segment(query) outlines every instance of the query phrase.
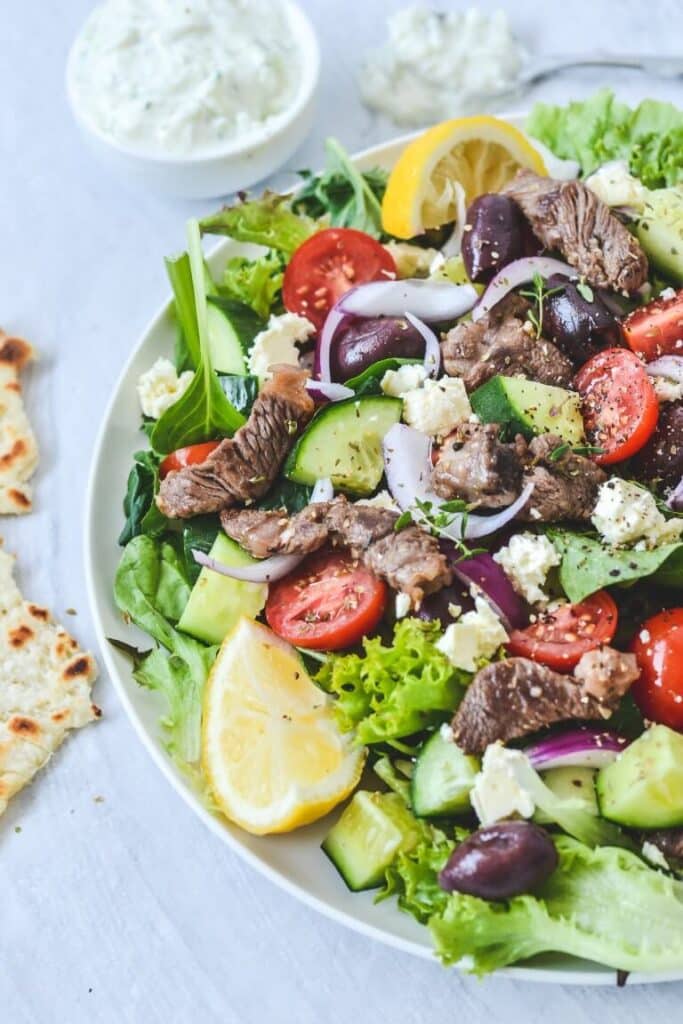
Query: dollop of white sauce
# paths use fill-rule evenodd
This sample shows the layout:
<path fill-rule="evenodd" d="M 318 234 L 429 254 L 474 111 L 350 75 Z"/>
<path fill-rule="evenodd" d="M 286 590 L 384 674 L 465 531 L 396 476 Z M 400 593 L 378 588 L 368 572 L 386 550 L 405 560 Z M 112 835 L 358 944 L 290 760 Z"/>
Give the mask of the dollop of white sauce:
<path fill-rule="evenodd" d="M 425 124 L 468 110 L 468 103 L 478 96 L 508 88 L 514 84 L 522 66 L 523 50 L 513 35 L 505 12 L 485 13 L 475 8 L 462 12 L 453 11 L 445 12 L 413 6 L 395 12 L 388 20 L 388 42 L 365 62 L 360 74 L 360 90 L 367 105 L 385 114 L 400 124 Z"/>
<path fill-rule="evenodd" d="M 301 79 L 301 56 L 283 4 L 275 0 L 107 0 L 92 11 L 74 45 L 71 64 L 71 85 L 79 106 L 99 130 L 121 144 L 158 155 L 201 156 L 220 151 L 232 142 L 259 136 L 294 102 Z"/>

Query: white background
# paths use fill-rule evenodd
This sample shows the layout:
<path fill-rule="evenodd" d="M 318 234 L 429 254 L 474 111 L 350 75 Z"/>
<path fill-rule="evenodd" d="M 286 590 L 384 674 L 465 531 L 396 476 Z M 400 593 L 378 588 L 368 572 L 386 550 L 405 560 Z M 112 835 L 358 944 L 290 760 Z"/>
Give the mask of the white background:
<path fill-rule="evenodd" d="M 468 1021 L 620 1023 L 679 1018 L 683 984 L 621 991 L 538 987 L 493 978 L 482 983 L 377 945 L 324 919 L 249 870 L 199 823 L 154 767 L 126 720 L 106 677 L 95 689 L 104 719 L 72 738 L 30 790 L 17 799 L 0 824 L 2 883 L 0 902 L 0 1021 L 15 1024 L 79 1024 L 83 1022 L 288 1024 Z M 63 68 L 68 44 L 91 5 L 90 0 L 3 0 L 0 4 L 0 324 L 36 343 L 42 360 L 28 380 L 28 401 L 42 449 L 34 515 L 1 525 L 7 547 L 20 553 L 21 579 L 28 597 L 50 605 L 86 646 L 92 644 L 81 557 L 82 507 L 92 444 L 105 402 L 129 349 L 167 293 L 162 257 L 182 246 L 185 216 L 206 207 L 132 193 L 91 162 L 70 119 L 63 93 Z M 384 17 L 401 4 L 389 0 L 307 0 L 324 51 L 319 113 L 312 138 L 290 163 L 293 168 L 320 164 L 324 137 L 332 132 L 352 150 L 389 138 L 392 130 L 361 109 L 354 78 L 361 53 L 383 35 Z M 683 7 L 678 0 L 574 0 L 570 3 L 523 0 L 506 5 L 518 33 L 535 49 L 562 53 L 596 47 L 669 53 L 683 38 Z M 546 98 L 588 94 L 597 84 L 611 84 L 628 100 L 652 94 L 683 102 L 683 87 L 616 72 L 566 75 L 536 91 Z M 78 618 L 63 615 L 72 606 Z"/>

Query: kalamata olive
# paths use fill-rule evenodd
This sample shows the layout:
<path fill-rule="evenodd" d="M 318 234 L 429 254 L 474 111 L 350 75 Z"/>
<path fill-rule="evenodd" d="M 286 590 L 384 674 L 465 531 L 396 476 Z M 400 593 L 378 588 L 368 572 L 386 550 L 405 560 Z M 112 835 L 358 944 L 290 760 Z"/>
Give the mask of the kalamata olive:
<path fill-rule="evenodd" d="M 551 290 L 558 287 L 562 290 L 544 298 L 542 332 L 544 337 L 558 345 L 568 356 L 579 363 L 583 363 L 604 348 L 619 346 L 621 337 L 619 321 L 605 304 L 595 289 L 590 289 L 592 300 L 582 295 L 577 285 L 562 275 L 553 275 L 547 280 L 546 287 Z"/>
<path fill-rule="evenodd" d="M 419 332 L 405 318 L 383 317 L 357 319 L 341 332 L 339 338 L 335 339 L 331 354 L 331 369 L 333 381 L 343 382 L 362 372 L 374 362 L 390 357 L 413 358 L 423 357 L 425 350 L 425 341 Z"/>
<path fill-rule="evenodd" d="M 529 821 L 506 821 L 479 829 L 456 847 L 439 875 L 439 886 L 448 891 L 456 891 L 489 900 L 505 900 L 517 895 L 534 891 L 553 873 L 558 863 L 558 855 L 550 836 L 542 829 Z"/>
<path fill-rule="evenodd" d="M 635 457 L 632 463 L 632 470 L 637 479 L 646 482 L 659 483 L 668 488 L 675 487 L 683 475 L 683 400 L 661 404 L 658 422 L 654 433 L 646 444 Z"/>
<path fill-rule="evenodd" d="M 453 584 L 425 597 L 422 602 L 416 614 L 418 618 L 428 621 L 438 621 L 444 629 L 455 620 L 449 609 L 453 606 L 460 607 L 463 613 L 474 608 L 474 603 L 470 595 L 469 589 L 457 579 Z"/>
<path fill-rule="evenodd" d="M 466 225 L 462 241 L 462 256 L 470 281 L 487 283 L 497 271 L 512 261 L 526 255 L 527 236 L 525 219 L 519 206 L 513 199 L 501 194 L 485 194 L 475 199 L 467 210 Z"/>

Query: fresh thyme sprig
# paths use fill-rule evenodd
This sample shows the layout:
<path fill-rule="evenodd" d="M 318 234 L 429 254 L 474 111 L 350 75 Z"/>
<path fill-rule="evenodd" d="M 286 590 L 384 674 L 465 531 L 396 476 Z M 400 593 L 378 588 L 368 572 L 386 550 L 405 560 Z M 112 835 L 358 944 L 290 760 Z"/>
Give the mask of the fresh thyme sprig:
<path fill-rule="evenodd" d="M 572 446 L 566 442 L 554 449 L 548 456 L 548 460 L 552 462 L 558 462 L 567 455 L 570 451 L 575 454 L 584 456 L 601 455 L 605 453 L 605 449 L 599 446 L 583 445 Z"/>
<path fill-rule="evenodd" d="M 527 317 L 534 329 L 536 338 L 540 338 L 542 333 L 544 303 L 547 298 L 563 290 L 564 284 L 553 288 L 547 288 L 545 280 L 539 272 L 533 274 L 531 289 L 520 290 L 520 295 L 530 300 L 533 304 L 527 313 Z"/>
<path fill-rule="evenodd" d="M 437 505 L 428 500 L 423 500 L 416 498 L 414 504 L 400 515 L 395 524 L 394 528 L 397 532 L 411 524 L 415 524 L 425 527 L 435 536 L 443 536 L 445 532 L 455 521 L 457 517 L 462 516 L 461 532 L 464 536 L 469 509 L 466 502 L 461 499 L 443 502 Z M 459 553 L 459 559 L 472 557 L 487 550 L 483 548 L 470 548 L 461 537 L 454 537 L 449 534 L 447 539 L 454 544 Z"/>

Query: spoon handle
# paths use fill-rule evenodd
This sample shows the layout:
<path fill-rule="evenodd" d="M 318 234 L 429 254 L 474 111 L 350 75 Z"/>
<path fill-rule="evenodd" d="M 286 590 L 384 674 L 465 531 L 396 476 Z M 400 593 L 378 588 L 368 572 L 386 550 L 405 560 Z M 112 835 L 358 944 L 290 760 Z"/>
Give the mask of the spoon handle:
<path fill-rule="evenodd" d="M 598 51 L 581 55 L 554 55 L 531 60 L 518 79 L 520 85 L 530 86 L 566 69 L 577 67 L 620 67 L 643 71 L 654 76 L 668 78 L 683 77 L 683 57 L 663 57 L 655 55 L 635 54 L 619 54 Z"/>

